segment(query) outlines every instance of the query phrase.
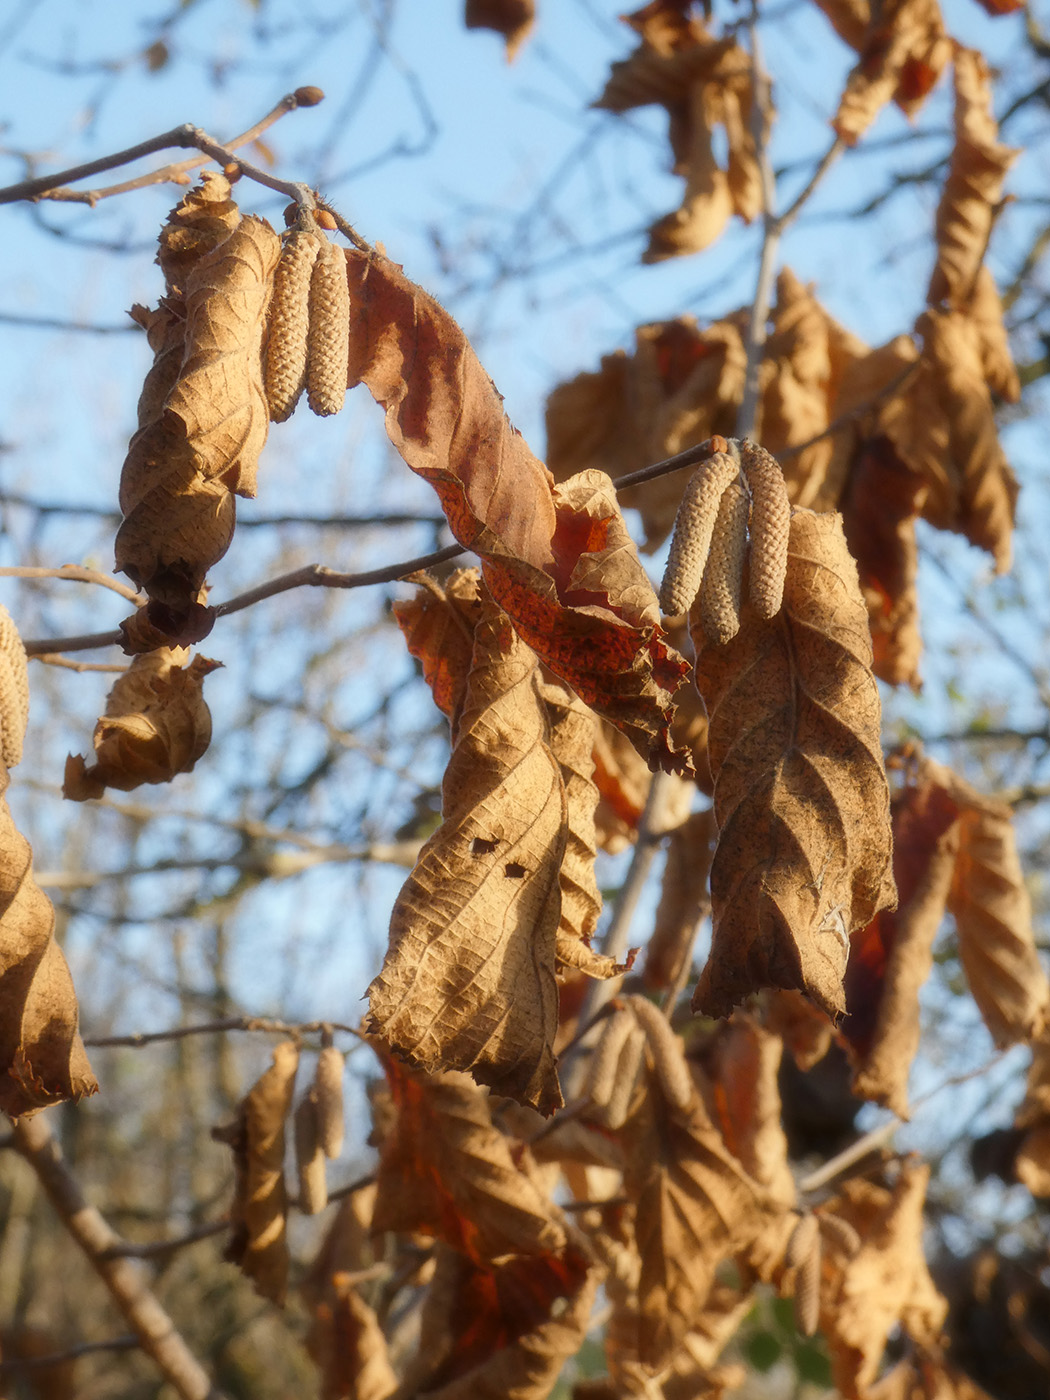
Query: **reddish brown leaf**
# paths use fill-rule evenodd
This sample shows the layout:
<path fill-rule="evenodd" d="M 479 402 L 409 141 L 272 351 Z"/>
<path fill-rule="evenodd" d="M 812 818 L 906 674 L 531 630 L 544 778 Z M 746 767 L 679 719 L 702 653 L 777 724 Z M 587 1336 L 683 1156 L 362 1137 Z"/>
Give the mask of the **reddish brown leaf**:
<path fill-rule="evenodd" d="M 652 762 L 676 767 L 667 739 L 670 702 L 686 667 L 662 637 L 653 591 L 621 518 L 611 481 L 590 471 L 559 488 L 506 419 L 500 397 L 460 330 L 446 312 L 380 254 L 348 250 L 347 267 L 354 312 L 351 325 L 351 382 L 363 381 L 386 410 L 388 435 L 410 466 L 436 488 L 456 539 L 483 557 L 486 583 L 523 638 L 582 699 L 627 732 Z"/>
<path fill-rule="evenodd" d="M 647 946 L 642 975 L 647 991 L 661 991 L 673 986 L 680 986 L 689 963 L 700 922 L 710 911 L 709 878 L 715 828 L 713 811 L 709 808 L 693 814 L 670 835 L 654 929 Z"/>
<path fill-rule="evenodd" d="M 419 1351 L 409 1364 L 403 1394 L 423 1394 L 434 1400 L 547 1400 L 565 1361 L 578 1352 L 586 1327 L 597 1279 L 585 1254 L 571 1246 L 560 1255 L 506 1260 L 493 1267 L 482 1267 L 446 1248 L 438 1251 L 437 1268 L 423 1307 Z"/>
<path fill-rule="evenodd" d="M 488 1096 L 463 1074 L 425 1076 L 407 1071 L 386 1056 L 383 1063 L 392 1092 L 395 1117 L 380 1146 L 377 1195 L 372 1230 L 418 1231 L 438 1238 L 480 1266 L 507 1255 L 547 1256 L 565 1249 L 566 1235 L 545 1195 L 515 1161 L 510 1140 L 492 1126 Z"/>
<path fill-rule="evenodd" d="M 921 775 L 917 783 L 906 786 L 893 803 L 893 866 L 899 901 L 896 911 L 881 911 L 869 925 L 853 934 L 845 983 L 847 1014 L 840 1030 L 855 1062 L 854 1092 L 907 1116 L 907 1079 L 919 1039 L 919 991 L 931 969 L 933 941 L 943 915 L 958 846 L 958 805 L 942 786 Z"/>
<path fill-rule="evenodd" d="M 846 1009 L 842 988 L 850 932 L 894 900 L 890 861 L 889 803 L 880 745 L 880 707 L 873 675 L 866 612 L 838 517 L 797 510 L 792 517 L 787 579 L 782 612 L 767 622 L 746 605 L 739 635 L 723 647 L 698 642 L 697 683 L 710 715 L 710 758 L 715 780 L 714 808 L 719 831 L 711 878 L 714 928 L 711 955 L 697 986 L 692 1005 L 707 1015 L 725 1015 L 750 992 L 769 985 L 803 990 L 833 1017 Z"/>
<path fill-rule="evenodd" d="M 834 123 L 837 133 L 850 145 L 855 143 L 892 97 L 907 115 L 913 115 L 937 80 L 952 54 L 952 44 L 946 33 L 937 0 L 887 0 L 860 39 L 853 17 L 841 15 L 847 5 L 821 4 L 830 17 L 837 11 L 841 17 L 836 29 L 858 49 L 860 60 L 850 75 Z"/>
<path fill-rule="evenodd" d="M 311 1327 L 306 1341 L 307 1349 L 321 1373 L 320 1400 L 386 1400 L 397 1387 L 397 1378 L 388 1359 L 386 1341 L 375 1313 L 363 1300 L 345 1276 L 336 1275 L 331 1281 L 327 1294 L 313 1306 Z"/>
<path fill-rule="evenodd" d="M 873 670 L 878 677 L 890 683 L 919 687 L 919 663 L 922 647 L 918 624 L 918 598 L 917 594 L 918 552 L 915 527 L 926 493 L 925 481 L 898 457 L 887 437 L 877 436 L 864 445 L 853 463 L 842 509 L 845 538 L 858 566 L 859 581 L 867 604 L 873 645 Z"/>
<path fill-rule="evenodd" d="M 419 662 L 436 704 L 448 718 L 454 742 L 465 697 L 473 650 L 474 633 L 481 611 L 478 573 L 473 568 L 454 571 L 443 587 L 430 579 L 419 589 L 412 600 L 394 602 L 393 610 L 410 652 Z"/>

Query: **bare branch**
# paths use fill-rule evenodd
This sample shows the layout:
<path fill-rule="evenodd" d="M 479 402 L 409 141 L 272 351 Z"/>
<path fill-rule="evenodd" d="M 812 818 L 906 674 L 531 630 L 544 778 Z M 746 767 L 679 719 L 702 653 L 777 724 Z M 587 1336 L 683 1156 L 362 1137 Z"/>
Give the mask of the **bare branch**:
<path fill-rule="evenodd" d="M 15 1146 L 35 1172 L 64 1225 L 98 1273 L 141 1345 L 182 1400 L 216 1400 L 219 1394 L 152 1291 L 142 1267 L 131 1260 L 107 1257 L 107 1252 L 122 1241 L 97 1209 L 88 1203 L 51 1132 L 47 1117 L 43 1113 L 14 1122 Z"/>
<path fill-rule="evenodd" d="M 63 1365 L 87 1355 L 108 1351 L 128 1351 L 140 1347 L 139 1339 L 132 1334 L 94 1342 L 84 1342 L 61 1351 L 39 1356 L 0 1358 L 0 1374 L 17 1374 L 22 1371 L 30 1369 L 36 1370 Z"/>
<path fill-rule="evenodd" d="M 362 1034 L 357 1027 L 330 1021 L 317 1021 L 305 1023 L 292 1023 L 269 1018 L 241 1016 L 184 1026 L 173 1027 L 158 1031 L 136 1033 L 129 1035 L 102 1037 L 84 1037 L 84 1045 L 94 1048 L 128 1047 L 137 1048 L 156 1042 L 178 1040 L 198 1034 L 216 1034 L 237 1031 L 300 1036 L 336 1030 L 358 1037 Z"/>
<path fill-rule="evenodd" d="M 0 577 L 37 578 L 54 578 L 94 584 L 110 589 L 126 599 L 140 606 L 147 600 L 135 589 L 106 573 L 83 566 L 70 564 L 58 567 L 14 566 L 0 567 Z"/>

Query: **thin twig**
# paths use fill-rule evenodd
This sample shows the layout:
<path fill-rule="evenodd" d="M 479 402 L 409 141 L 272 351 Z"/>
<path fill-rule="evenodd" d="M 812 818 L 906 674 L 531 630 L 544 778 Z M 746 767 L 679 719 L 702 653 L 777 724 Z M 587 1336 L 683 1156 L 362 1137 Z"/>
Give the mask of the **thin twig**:
<path fill-rule="evenodd" d="M 0 577 L 37 578 L 52 578 L 93 584 L 107 588 L 137 605 L 141 605 L 147 600 L 133 588 L 112 576 L 101 571 L 78 565 L 68 564 L 59 567 L 9 566 L 0 567 Z"/>
<path fill-rule="evenodd" d="M 118 673 L 123 674 L 128 670 L 128 666 L 118 663 L 100 663 L 78 662 L 57 654 L 39 653 L 33 656 L 33 660 L 49 665 L 70 670 L 81 673 L 88 672 Z"/>
<path fill-rule="evenodd" d="M 109 1351 L 128 1351 L 140 1347 L 139 1339 L 132 1334 L 94 1342 L 84 1342 L 61 1351 L 39 1356 L 0 1358 L 0 1374 L 17 1374 L 21 1371 L 30 1369 L 34 1370 L 65 1365 L 88 1355 Z"/>
<path fill-rule="evenodd" d="M 360 1028 L 332 1021 L 316 1021 L 305 1023 L 293 1023 L 271 1018 L 240 1016 L 207 1022 L 168 1028 L 163 1030 L 104 1037 L 84 1037 L 84 1044 L 92 1048 L 130 1047 L 137 1048 L 157 1042 L 178 1040 L 198 1034 L 215 1034 L 236 1031 L 270 1033 L 295 1036 L 323 1033 L 326 1029 L 341 1031 L 360 1039 Z"/>
<path fill-rule="evenodd" d="M 181 1400 L 217 1400 L 219 1393 L 152 1291 L 142 1266 L 131 1260 L 107 1257 L 107 1251 L 122 1241 L 97 1209 L 89 1204 L 53 1136 L 46 1115 L 40 1114 L 34 1117 L 18 1119 L 14 1125 L 16 1147 L 35 1172 L 64 1225 L 96 1270 L 137 1338 L 140 1346 L 153 1360 Z"/>

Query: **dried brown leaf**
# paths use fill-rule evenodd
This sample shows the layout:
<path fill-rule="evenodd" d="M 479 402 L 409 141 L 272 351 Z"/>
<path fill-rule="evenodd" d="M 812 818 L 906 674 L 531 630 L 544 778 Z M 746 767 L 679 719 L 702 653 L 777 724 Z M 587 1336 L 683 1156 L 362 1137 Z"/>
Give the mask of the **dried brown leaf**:
<path fill-rule="evenodd" d="M 906 1117 L 908 1109 L 907 1088 L 911 1063 L 919 1042 L 919 992 L 931 968 L 933 942 L 945 908 L 959 841 L 958 805 L 940 784 L 921 774 L 917 783 L 906 786 L 893 803 L 893 865 L 899 901 L 896 911 L 881 910 L 868 926 L 853 934 L 845 983 L 847 1014 L 841 1030 L 855 1064 L 853 1088 L 856 1095 L 871 1099 Z"/>
<path fill-rule="evenodd" d="M 389 1361 L 386 1340 L 375 1312 L 363 1300 L 349 1281 L 337 1274 L 332 1279 L 326 1294 L 313 1305 L 311 1325 L 306 1342 L 307 1350 L 320 1371 L 320 1400 L 386 1400 L 397 1389 L 397 1378 Z"/>
<path fill-rule="evenodd" d="M 763 995 L 764 1022 L 768 1029 L 780 1036 L 798 1068 L 804 1072 L 812 1068 L 822 1060 L 830 1048 L 834 1034 L 834 1027 L 826 1014 L 806 999 L 800 992 L 775 989 L 768 989 Z"/>
<path fill-rule="evenodd" d="M 879 414 L 880 428 L 890 438 L 899 456 L 923 476 L 928 487 L 923 516 L 939 528 L 958 531 L 993 555 L 998 573 L 1010 568 L 1017 484 L 998 439 L 993 407 L 985 377 L 981 326 L 966 313 L 933 309 L 921 315 L 916 325 L 924 340 L 921 364 L 903 391 L 885 404 Z"/>
<path fill-rule="evenodd" d="M 1020 381 L 1010 350 L 1003 318 L 1003 307 L 993 275 L 987 266 L 982 266 L 977 273 L 972 294 L 965 308 L 977 329 L 984 377 L 989 388 L 1008 402 L 1017 403 L 1020 397 Z"/>
<path fill-rule="evenodd" d="M 667 731 L 671 698 L 686 664 L 666 646 L 652 589 L 624 524 L 611 481 L 599 472 L 585 472 L 559 487 L 507 421 L 498 393 L 460 330 L 444 310 L 381 255 L 348 250 L 346 257 L 354 313 L 351 323 L 350 382 L 362 381 L 386 410 L 388 435 L 410 467 L 435 486 L 454 536 L 482 557 L 485 581 L 524 639 L 585 702 L 629 734 L 653 764 L 682 765 L 669 749 Z"/>
<path fill-rule="evenodd" d="M 833 1199 L 826 1208 L 853 1226 L 862 1240 L 860 1249 L 852 1253 L 842 1249 L 828 1232 L 824 1236 L 826 1264 L 820 1310 L 821 1325 L 828 1342 L 834 1379 L 845 1400 L 860 1400 L 875 1377 L 888 1335 L 899 1323 L 917 1343 L 936 1341 L 947 1312 L 947 1304 L 932 1284 L 922 1250 L 923 1214 L 929 1166 L 905 1160 L 893 1190 L 859 1179 L 846 1184 L 841 1195 Z"/>
<path fill-rule="evenodd" d="M 655 1079 L 621 1133 L 627 1157 L 624 1178 L 625 1193 L 636 1202 L 635 1234 L 641 1265 L 638 1288 L 636 1353 L 642 1365 L 655 1371 L 668 1363 L 709 1297 L 717 1265 L 748 1245 L 764 1228 L 768 1219 L 758 1187 L 742 1171 L 694 1096 L 691 1112 L 677 1111 L 663 1096 Z"/>
<path fill-rule="evenodd" d="M 718 163 L 713 146 L 713 138 L 720 102 L 706 84 L 698 82 L 691 89 L 687 99 L 687 117 L 688 142 L 677 170 L 687 177 L 681 207 L 658 220 L 649 230 L 649 242 L 642 256 L 642 263 L 651 264 L 701 251 L 719 239 L 734 209 L 728 175 Z"/>
<path fill-rule="evenodd" d="M 871 671 L 867 616 L 839 518 L 797 511 L 792 518 L 783 608 L 776 618 L 765 622 L 746 604 L 739 635 L 721 648 L 698 640 L 697 683 L 710 716 L 710 757 L 715 780 L 714 810 L 720 831 L 711 874 L 714 929 L 711 956 L 695 991 L 693 1006 L 705 1014 L 724 1015 L 748 993 L 766 985 L 800 989 L 834 1017 L 845 1009 L 842 985 L 850 933 L 892 902 L 888 790 L 881 756 L 879 695 Z"/>
<path fill-rule="evenodd" d="M 480 577 L 476 569 L 455 570 L 442 587 L 431 579 L 409 601 L 396 601 L 393 605 L 394 615 L 405 637 L 409 651 L 419 662 L 436 704 L 449 719 L 453 741 L 458 733 L 459 717 L 465 698 L 472 657 L 474 633 L 481 613 Z"/>
<path fill-rule="evenodd" d="M 900 459 L 889 440 L 882 435 L 873 438 L 861 448 L 853 463 L 842 508 L 845 539 L 857 563 L 861 588 L 866 600 L 873 645 L 875 675 L 892 684 L 906 684 L 918 689 L 922 645 L 918 622 L 918 550 L 915 527 L 926 495 L 926 483 Z"/>
<path fill-rule="evenodd" d="M 957 46 L 954 54 L 955 144 L 936 219 L 937 258 L 926 297 L 930 304 L 943 302 L 960 311 L 968 304 L 985 256 L 995 216 L 1001 201 L 1003 179 L 1021 152 L 998 143 L 998 127 L 991 109 L 991 87 L 988 66 L 979 51 Z"/>
<path fill-rule="evenodd" d="M 75 802 L 101 797 L 107 787 L 128 791 L 143 784 L 169 783 L 177 774 L 191 771 L 207 749 L 211 738 L 211 716 L 202 694 L 203 679 L 221 664 L 198 655 L 190 662 L 188 650 L 165 648 L 135 657 L 130 667 L 115 683 L 108 696 L 105 715 L 97 722 L 94 734 L 95 762 L 89 767 L 81 756 L 68 756 L 62 794 Z"/>
<path fill-rule="evenodd" d="M 652 780 L 650 769 L 627 738 L 605 721 L 600 721 L 596 731 L 593 753 L 595 766 L 594 780 L 599 793 L 599 802 L 595 812 L 596 836 L 600 848 L 612 854 L 618 853 L 634 840 Z"/>
<path fill-rule="evenodd" d="M 944 29 L 938 0 L 890 0 L 880 7 L 880 13 L 866 29 L 858 49 L 860 61 L 850 74 L 834 123 L 837 134 L 850 146 L 855 143 L 891 98 L 910 116 L 919 108 L 951 56 L 952 44 Z M 830 19 L 837 10 L 842 26 L 835 24 L 841 35 L 849 32 L 851 44 L 858 37 L 850 15 L 843 15 L 843 5 L 822 5 Z"/>
<path fill-rule="evenodd" d="M 285 1125 L 291 1110 L 299 1053 L 296 1043 L 285 1040 L 273 1050 L 273 1062 L 240 1103 L 233 1123 L 213 1130 L 214 1137 L 232 1147 L 235 1178 L 234 1198 L 230 1213 L 231 1235 L 223 1257 L 238 1265 L 262 1296 L 282 1305 L 286 1294 L 289 1257 L 286 1233 L 288 1204 L 284 1173 Z"/>
<path fill-rule="evenodd" d="M 561 1103 L 552 1047 L 558 1016 L 554 963 L 561 904 L 560 873 L 567 840 L 565 790 L 559 766 L 548 745 L 548 717 L 540 693 L 537 657 L 515 633 L 507 616 L 487 598 L 475 631 L 473 660 L 456 744 L 443 782 L 443 824 L 427 842 L 392 911 L 389 947 L 382 970 L 370 987 L 370 1030 L 388 1040 L 395 1051 L 422 1069 L 469 1069 L 479 1081 L 548 1113 Z"/>
<path fill-rule="evenodd" d="M 482 1266 L 506 1255 L 546 1256 L 565 1249 L 567 1236 L 545 1193 L 515 1158 L 512 1142 L 492 1125 L 488 1096 L 464 1074 L 426 1076 L 411 1072 L 384 1056 L 384 1063 L 393 1096 L 395 1117 L 381 1144 L 372 1229 L 431 1234 Z"/>
<path fill-rule="evenodd" d="M 267 306 L 281 242 L 267 223 L 254 217 L 241 220 L 225 239 L 190 265 L 185 276 L 184 354 L 175 379 L 159 411 L 133 437 L 121 476 L 120 501 L 124 518 L 116 540 L 117 566 L 179 618 L 195 605 L 209 567 L 228 549 L 233 527 L 233 506 L 228 493 L 254 495 L 257 460 L 266 438 L 269 415 L 263 385 L 261 354 Z M 170 372 L 174 328 L 158 325 L 155 367 L 158 378 Z M 146 410 L 158 408 L 159 383 L 143 391 Z"/>
<path fill-rule="evenodd" d="M 521 46 L 527 39 L 535 23 L 535 0 L 466 0 L 464 22 L 467 29 L 483 28 L 493 30 L 504 37 L 506 45 L 506 56 L 508 61 L 513 60 Z"/>
<path fill-rule="evenodd" d="M 170 214 L 159 235 L 157 260 L 164 274 L 169 294 L 180 299 L 184 294 L 189 273 L 198 262 L 225 240 L 241 221 L 241 214 L 231 195 L 231 186 L 226 177 L 218 172 L 205 170 L 201 173 L 198 185 L 189 191 Z"/>
<path fill-rule="evenodd" d="M 932 780 L 942 782 L 961 809 L 959 844 L 947 905 L 955 920 L 960 956 L 970 990 L 998 1047 L 1031 1040 L 1041 1030 L 1050 1000 L 1050 987 L 1036 947 L 1030 902 L 1018 853 L 1011 807 L 980 795 L 955 774 L 929 762 L 926 766 Z"/>

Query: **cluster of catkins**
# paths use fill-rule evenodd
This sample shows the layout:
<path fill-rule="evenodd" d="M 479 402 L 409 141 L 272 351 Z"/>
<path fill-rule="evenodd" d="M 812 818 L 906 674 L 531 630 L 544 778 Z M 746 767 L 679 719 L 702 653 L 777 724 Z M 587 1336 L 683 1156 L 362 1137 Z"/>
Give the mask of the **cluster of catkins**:
<path fill-rule="evenodd" d="M 346 394 L 348 367 L 350 304 L 344 251 L 326 238 L 309 212 L 302 210 L 295 227 L 286 235 L 274 280 L 264 364 L 264 385 L 271 421 L 284 422 L 291 416 L 305 388 L 311 410 L 321 416 L 333 415 L 341 409 Z"/>
<path fill-rule="evenodd" d="M 668 561 L 660 592 L 660 605 L 665 615 L 676 616 L 689 612 L 697 603 L 703 632 L 712 643 L 725 644 L 739 632 L 745 561 L 749 563 L 749 599 L 758 616 L 771 619 L 780 610 L 786 573 L 791 508 L 781 470 L 773 455 L 754 442 L 716 437 L 710 439 L 715 453 L 700 465 L 687 485 L 676 517 Z"/>

